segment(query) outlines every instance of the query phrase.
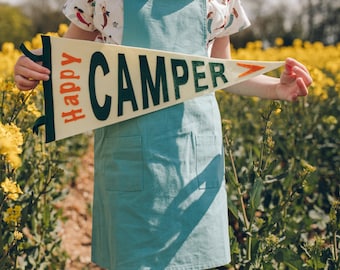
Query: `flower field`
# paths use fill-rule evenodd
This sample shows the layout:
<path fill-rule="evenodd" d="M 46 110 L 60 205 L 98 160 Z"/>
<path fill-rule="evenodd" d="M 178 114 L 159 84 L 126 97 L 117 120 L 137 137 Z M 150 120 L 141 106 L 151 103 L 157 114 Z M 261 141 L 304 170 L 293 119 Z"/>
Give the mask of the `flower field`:
<path fill-rule="evenodd" d="M 292 103 L 245 98 L 218 91 L 216 95 L 220 106 L 225 142 L 227 188 L 228 188 L 232 262 L 226 269 L 339 269 L 340 217 L 340 44 L 332 46 L 295 40 L 292 46 L 283 46 L 279 37 L 275 46 L 264 49 L 261 41 L 249 43 L 246 48 L 233 50 L 233 59 L 282 60 L 292 56 L 308 66 L 314 81 L 308 96 Z M 67 188 L 76 174 L 79 158 L 87 148 L 88 135 L 77 136 L 60 142 L 45 144 L 43 135 L 32 133 L 33 122 L 42 114 L 43 102 L 41 85 L 36 90 L 21 92 L 13 84 L 13 67 L 20 53 L 11 43 L 3 43 L 0 53 L 0 234 L 0 269 L 64 269 L 67 255 L 61 248 L 58 228 L 63 219 L 62 212 L 56 205 L 67 194 Z M 38 35 L 25 44 L 29 49 L 42 46 Z M 53 35 L 62 35 L 67 26 L 62 25 L 58 33 L 49 33 Z"/>

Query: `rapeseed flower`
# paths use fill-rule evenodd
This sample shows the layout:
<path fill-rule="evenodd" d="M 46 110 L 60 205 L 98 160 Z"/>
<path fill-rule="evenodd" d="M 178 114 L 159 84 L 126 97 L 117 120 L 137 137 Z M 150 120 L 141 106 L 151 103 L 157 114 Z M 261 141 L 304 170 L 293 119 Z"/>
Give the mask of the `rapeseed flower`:
<path fill-rule="evenodd" d="M 13 43 L 11 42 L 4 42 L 2 45 L 1 51 L 6 55 L 9 55 L 13 53 L 15 49 L 15 47 Z"/>
<path fill-rule="evenodd" d="M 61 37 L 66 33 L 68 29 L 68 25 L 66 24 L 60 24 L 59 27 L 58 31 L 58 35 Z"/>
<path fill-rule="evenodd" d="M 19 205 L 17 205 L 13 207 L 9 207 L 4 214 L 4 216 L 3 220 L 8 224 L 14 224 L 15 226 L 19 224 L 20 223 L 22 207 Z"/>
<path fill-rule="evenodd" d="M 336 125 L 338 122 L 337 118 L 335 116 L 331 115 L 327 116 L 324 116 L 322 119 L 323 123 L 330 125 Z"/>
<path fill-rule="evenodd" d="M 293 47 L 296 48 L 301 48 L 303 45 L 303 41 L 300 39 L 295 39 L 293 42 Z"/>
<path fill-rule="evenodd" d="M 280 239 L 275 235 L 273 234 L 269 234 L 265 239 L 266 243 L 270 246 L 272 247 L 276 247 L 279 243 Z"/>
<path fill-rule="evenodd" d="M 23 233 L 16 230 L 15 232 L 14 230 L 13 236 L 14 234 L 14 239 L 17 240 L 21 240 L 23 237 Z"/>
<path fill-rule="evenodd" d="M 23 137 L 22 133 L 21 133 L 19 128 L 14 124 L 13 123 L 4 125 L 0 122 L 0 155 L 4 155 L 6 159 L 13 168 L 17 168 L 21 166 L 21 161 L 19 155 L 20 154 L 22 153 Z"/>
<path fill-rule="evenodd" d="M 32 104 L 28 104 L 26 110 L 33 115 L 38 118 L 39 117 L 41 116 L 41 112 L 39 111 L 34 103 L 30 103 Z"/>
<path fill-rule="evenodd" d="M 31 45 L 32 49 L 38 49 L 42 47 L 42 45 L 41 34 L 37 34 L 36 36 L 32 38 Z"/>
<path fill-rule="evenodd" d="M 275 45 L 279 47 L 283 46 L 284 44 L 284 40 L 283 39 L 279 37 L 280 38 L 276 38 L 275 41 Z"/>
<path fill-rule="evenodd" d="M 316 171 L 316 167 L 315 167 L 311 165 L 305 160 L 301 160 L 300 162 L 302 167 L 306 173 L 312 173 Z"/>
<path fill-rule="evenodd" d="M 23 193 L 20 187 L 17 183 L 13 181 L 8 178 L 7 178 L 1 183 L 1 187 L 6 196 L 10 199 L 15 201 L 16 200 L 17 200 L 20 194 L 24 194 Z"/>

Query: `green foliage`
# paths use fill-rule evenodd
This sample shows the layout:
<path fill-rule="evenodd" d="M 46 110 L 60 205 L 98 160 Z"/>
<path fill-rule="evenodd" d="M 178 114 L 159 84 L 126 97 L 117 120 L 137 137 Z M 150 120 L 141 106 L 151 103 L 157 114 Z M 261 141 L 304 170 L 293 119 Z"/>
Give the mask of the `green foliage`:
<path fill-rule="evenodd" d="M 0 130 L 1 134 L 0 143 L 0 181 L 1 185 L 0 192 L 0 269 L 64 269 L 67 255 L 61 248 L 60 231 L 60 222 L 62 218 L 62 210 L 58 206 L 58 202 L 67 194 L 66 185 L 75 175 L 77 166 L 78 156 L 84 153 L 88 141 L 86 136 L 77 136 L 70 140 L 55 143 L 45 144 L 43 134 L 34 135 L 31 129 L 41 109 L 38 105 L 42 105 L 42 92 L 38 90 L 27 92 L 15 91 L 11 80 L 5 80 L 0 86 Z M 15 156 L 9 154 L 16 150 L 20 155 L 20 160 Z M 6 139 L 3 135 L 6 131 Z M 16 127 L 20 126 L 20 131 Z"/>
<path fill-rule="evenodd" d="M 234 96 L 221 92 L 217 94 L 222 114 L 225 138 L 226 170 L 231 228 L 232 261 L 230 269 L 339 269 L 339 235 L 340 231 L 339 170 L 340 166 L 339 145 L 339 123 L 330 116 L 340 114 L 338 94 L 334 86 L 328 88 L 329 102 L 323 102 L 317 97 L 311 96 L 296 103 L 274 102 Z"/>
<path fill-rule="evenodd" d="M 5 42 L 13 42 L 17 46 L 21 44 L 24 40 L 28 40 L 32 37 L 34 33 L 32 27 L 32 23 L 30 19 L 22 13 L 21 9 L 17 7 L 13 7 L 8 5 L 0 4 L 0 15 L 1 13 L 0 20 L 0 47 Z"/>

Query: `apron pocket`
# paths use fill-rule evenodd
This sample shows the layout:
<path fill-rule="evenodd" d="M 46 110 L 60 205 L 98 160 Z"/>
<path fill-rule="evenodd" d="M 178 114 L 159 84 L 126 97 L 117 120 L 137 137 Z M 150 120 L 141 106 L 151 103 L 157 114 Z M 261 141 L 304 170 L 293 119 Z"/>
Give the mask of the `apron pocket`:
<path fill-rule="evenodd" d="M 208 189 L 221 187 L 220 186 L 223 179 L 223 172 L 224 162 L 222 152 L 222 147 L 220 143 L 219 137 L 212 135 L 201 135 L 196 137 L 196 149 L 197 151 L 196 156 L 197 176 L 199 189 Z"/>
<path fill-rule="evenodd" d="M 143 190 L 143 163 L 142 144 L 142 140 L 140 136 L 130 136 L 128 137 L 112 137 L 106 138 L 106 147 L 102 150 L 105 152 L 103 156 L 104 160 L 103 165 L 102 172 L 105 178 L 105 182 L 107 190 L 113 191 L 130 192 L 134 192 Z"/>

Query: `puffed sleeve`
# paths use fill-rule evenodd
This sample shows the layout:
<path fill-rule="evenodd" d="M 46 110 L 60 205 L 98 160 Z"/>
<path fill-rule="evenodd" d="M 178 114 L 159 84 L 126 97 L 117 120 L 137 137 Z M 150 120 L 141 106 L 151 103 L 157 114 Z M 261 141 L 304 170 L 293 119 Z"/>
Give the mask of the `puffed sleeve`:
<path fill-rule="evenodd" d="M 208 37 L 210 41 L 217 37 L 229 36 L 242 30 L 250 25 L 250 22 L 245 12 L 240 0 L 208 0 Z"/>
<path fill-rule="evenodd" d="M 96 30 L 95 25 L 94 27 L 93 19 L 95 0 L 68 0 L 65 4 L 63 8 L 63 12 L 68 19 L 73 23 L 82 29 L 88 31 L 92 31 Z"/>

